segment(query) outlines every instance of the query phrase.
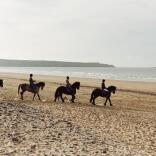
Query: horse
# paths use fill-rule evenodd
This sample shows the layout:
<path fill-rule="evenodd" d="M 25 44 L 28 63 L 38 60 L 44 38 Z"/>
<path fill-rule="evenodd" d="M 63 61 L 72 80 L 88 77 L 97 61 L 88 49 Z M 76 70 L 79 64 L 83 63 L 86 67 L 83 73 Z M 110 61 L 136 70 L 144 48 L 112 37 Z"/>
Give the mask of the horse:
<path fill-rule="evenodd" d="M 4 80 L 0 79 L 0 87 L 3 87 L 3 81 Z"/>
<path fill-rule="evenodd" d="M 40 97 L 39 93 L 40 87 L 42 91 L 45 86 L 45 82 L 40 82 L 35 84 L 34 83 L 34 88 L 31 88 L 29 84 L 20 84 L 18 87 L 18 96 L 20 92 L 21 96 L 22 101 L 23 99 L 23 95 L 25 91 L 27 91 L 33 93 L 34 93 L 33 100 L 34 101 L 36 94 L 38 95 L 38 99 L 41 100 Z M 20 91 L 21 88 L 21 93 Z"/>
<path fill-rule="evenodd" d="M 57 98 L 58 100 L 60 96 L 61 99 L 63 103 L 64 101 L 64 100 L 62 96 L 64 94 L 73 96 L 72 97 L 71 102 L 74 103 L 75 98 L 76 90 L 79 90 L 80 86 L 80 82 L 76 82 L 72 84 L 70 88 L 69 88 L 65 86 L 61 86 L 56 89 L 54 102 L 56 102 Z"/>
<path fill-rule="evenodd" d="M 112 106 L 111 99 L 110 100 L 111 94 L 112 92 L 114 95 L 117 88 L 114 86 L 109 86 L 107 89 L 106 87 L 107 91 L 106 90 L 104 95 L 103 91 L 104 92 L 102 89 L 97 89 L 93 90 L 92 95 L 91 93 L 90 104 L 91 102 L 94 106 L 95 104 L 95 99 L 100 96 L 103 97 L 107 98 L 106 99 L 105 104 L 104 102 L 105 107 L 107 102 L 109 99 L 110 106 Z"/>

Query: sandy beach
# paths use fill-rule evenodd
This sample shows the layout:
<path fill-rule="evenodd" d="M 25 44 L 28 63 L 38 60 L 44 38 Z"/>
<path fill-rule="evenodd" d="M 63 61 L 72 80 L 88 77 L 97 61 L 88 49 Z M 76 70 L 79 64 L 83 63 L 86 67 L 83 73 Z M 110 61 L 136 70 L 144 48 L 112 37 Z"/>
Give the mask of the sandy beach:
<path fill-rule="evenodd" d="M 117 86 L 117 91 L 115 95 L 112 95 L 112 108 L 108 105 L 105 107 L 103 106 L 105 99 L 99 97 L 96 102 L 96 107 L 89 103 L 90 95 L 94 88 L 100 87 L 101 80 L 95 79 L 71 78 L 71 82 L 77 81 L 81 81 L 81 87 L 77 93 L 75 103 L 73 104 L 69 102 L 70 97 L 68 95 L 65 103 L 59 102 L 54 103 L 54 93 L 57 87 L 65 83 L 65 77 L 35 75 L 34 79 L 38 81 L 44 81 L 46 84 L 45 88 L 40 93 L 42 101 L 39 101 L 36 97 L 35 101 L 32 101 L 32 94 L 27 92 L 24 96 L 24 101 L 21 101 L 17 93 L 19 83 L 28 83 L 28 75 L 22 74 L 0 73 L 0 79 L 4 79 L 4 88 L 0 88 L 0 155 L 15 155 L 19 156 L 30 155 L 39 155 L 43 156 L 56 155 L 87 155 L 92 156 L 96 155 L 119 156 L 156 156 L 156 82 L 134 82 L 128 81 L 106 80 L 106 86 L 113 85 Z"/>

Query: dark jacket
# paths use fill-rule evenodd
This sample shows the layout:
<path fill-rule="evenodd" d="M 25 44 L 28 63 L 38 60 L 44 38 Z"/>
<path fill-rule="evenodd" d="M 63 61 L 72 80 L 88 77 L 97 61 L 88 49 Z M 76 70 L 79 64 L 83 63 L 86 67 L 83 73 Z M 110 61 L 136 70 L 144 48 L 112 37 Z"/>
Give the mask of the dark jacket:
<path fill-rule="evenodd" d="M 66 86 L 68 87 L 72 86 L 71 85 L 68 79 L 66 81 Z"/>
<path fill-rule="evenodd" d="M 106 88 L 104 81 L 101 85 L 101 88 L 104 89 Z"/>
<path fill-rule="evenodd" d="M 33 85 L 35 81 L 31 78 L 29 78 L 29 81 L 30 85 Z"/>

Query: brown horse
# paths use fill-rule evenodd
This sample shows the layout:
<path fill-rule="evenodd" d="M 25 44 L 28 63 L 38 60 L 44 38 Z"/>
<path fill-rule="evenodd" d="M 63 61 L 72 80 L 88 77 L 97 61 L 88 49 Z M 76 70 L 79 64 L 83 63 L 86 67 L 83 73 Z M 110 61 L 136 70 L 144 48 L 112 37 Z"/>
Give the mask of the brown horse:
<path fill-rule="evenodd" d="M 38 99 L 41 100 L 40 97 L 39 93 L 40 87 L 42 91 L 45 86 L 45 83 L 44 82 L 40 82 L 36 84 L 35 83 L 33 88 L 31 88 L 29 84 L 20 84 L 18 87 L 18 95 L 20 92 L 22 101 L 23 99 L 23 95 L 25 91 L 27 91 L 33 93 L 34 93 L 33 100 L 33 102 L 36 95 L 37 94 L 38 95 Z M 20 91 L 21 88 L 21 93 Z"/>

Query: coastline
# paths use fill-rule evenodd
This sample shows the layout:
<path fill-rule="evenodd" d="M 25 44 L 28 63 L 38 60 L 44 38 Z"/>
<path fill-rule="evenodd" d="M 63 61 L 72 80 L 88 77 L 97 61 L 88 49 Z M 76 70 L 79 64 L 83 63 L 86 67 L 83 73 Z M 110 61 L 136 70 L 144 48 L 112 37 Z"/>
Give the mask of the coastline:
<path fill-rule="evenodd" d="M 64 76 L 64 77 L 68 75 L 71 77 L 83 78 L 94 79 L 103 79 L 103 78 L 112 80 L 131 81 L 136 82 L 134 81 L 141 82 L 156 82 L 156 71 L 152 68 L 116 68 L 96 67 L 92 68 L 80 67 L 4 67 L 0 67 L 0 73 L 2 72 L 11 73 L 15 73 L 28 74 L 32 73 L 35 75 L 39 75 Z"/>
<path fill-rule="evenodd" d="M 119 89 L 117 90 L 128 92 L 139 92 L 145 94 L 143 93 L 147 94 L 146 93 L 156 94 L 156 82 L 150 82 L 134 81 L 116 80 L 114 80 L 106 79 L 106 86 L 114 85 L 115 86 Z M 79 81 L 81 82 L 81 86 L 84 87 L 99 88 L 101 84 L 101 79 L 88 78 L 72 77 L 71 78 L 71 83 L 76 82 L 74 81 Z M 60 76 L 44 75 L 34 75 L 35 79 L 38 81 L 43 81 L 50 82 L 56 84 L 64 84 L 65 82 L 65 78 L 64 76 Z M 4 72 L 0 72 L 0 79 L 22 79 L 25 81 L 27 81 L 29 76 L 29 74 L 13 73 Z"/>

